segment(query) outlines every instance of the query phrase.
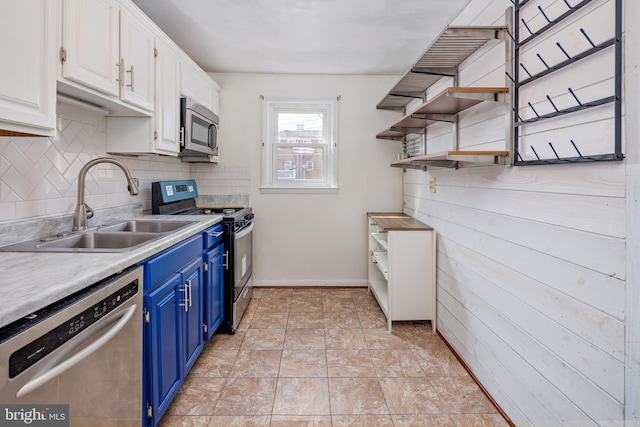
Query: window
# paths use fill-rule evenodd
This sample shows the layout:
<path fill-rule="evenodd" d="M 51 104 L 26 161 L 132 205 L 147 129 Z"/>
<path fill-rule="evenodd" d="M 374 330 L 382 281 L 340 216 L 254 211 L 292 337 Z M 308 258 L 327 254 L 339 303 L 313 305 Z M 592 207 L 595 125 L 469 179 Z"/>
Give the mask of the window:
<path fill-rule="evenodd" d="M 263 146 L 262 169 L 262 191 L 316 191 L 337 190 L 337 124 L 338 110 L 337 99 L 311 99 L 265 98 L 263 102 Z"/>

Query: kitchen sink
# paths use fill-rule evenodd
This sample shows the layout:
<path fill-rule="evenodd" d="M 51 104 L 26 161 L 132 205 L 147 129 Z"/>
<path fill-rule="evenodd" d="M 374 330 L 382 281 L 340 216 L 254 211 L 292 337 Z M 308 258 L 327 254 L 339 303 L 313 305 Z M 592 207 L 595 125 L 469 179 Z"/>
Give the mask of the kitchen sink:
<path fill-rule="evenodd" d="M 130 220 L 127 221 L 107 226 L 102 226 L 99 230 L 120 231 L 142 233 L 164 233 L 177 230 L 193 223 L 189 221 L 166 221 L 144 220 Z"/>
<path fill-rule="evenodd" d="M 131 220 L 118 222 L 81 232 L 68 234 L 64 233 L 57 236 L 47 237 L 0 247 L 0 252 L 69 252 L 73 253 L 92 252 L 124 252 L 129 251 L 176 231 L 194 223 L 190 221 Z"/>
<path fill-rule="evenodd" d="M 92 232 L 86 232 L 74 235 L 40 243 L 35 245 L 37 249 L 44 250 L 55 249 L 78 250 L 82 251 L 88 249 L 98 251 L 116 251 L 124 249 L 130 250 L 132 248 L 162 236 L 160 233 L 116 231 L 94 231 Z"/>

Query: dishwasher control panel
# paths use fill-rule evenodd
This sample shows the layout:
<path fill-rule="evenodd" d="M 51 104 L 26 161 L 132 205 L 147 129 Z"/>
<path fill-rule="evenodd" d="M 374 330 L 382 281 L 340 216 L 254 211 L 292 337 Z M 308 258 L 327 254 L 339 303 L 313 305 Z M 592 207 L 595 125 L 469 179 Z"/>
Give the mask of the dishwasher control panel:
<path fill-rule="evenodd" d="M 25 345 L 11 354 L 9 361 L 9 378 L 15 377 L 76 336 L 135 296 L 139 291 L 139 284 L 137 278 L 95 304 L 56 326 L 48 332 Z M 73 303 L 53 309 L 58 312 L 70 307 Z M 27 322 L 39 322 L 40 318 L 27 319 Z M 30 325 L 26 324 L 21 329 L 26 330 Z M 48 316 L 56 313 L 47 313 Z"/>

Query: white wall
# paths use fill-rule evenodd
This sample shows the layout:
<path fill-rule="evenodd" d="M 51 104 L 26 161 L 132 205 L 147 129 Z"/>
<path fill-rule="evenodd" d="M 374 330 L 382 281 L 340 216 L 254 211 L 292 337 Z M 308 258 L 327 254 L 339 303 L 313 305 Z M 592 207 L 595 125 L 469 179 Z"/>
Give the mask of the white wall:
<path fill-rule="evenodd" d="M 375 106 L 398 77 L 236 74 L 215 74 L 214 78 L 222 85 L 220 135 L 223 164 L 248 168 L 251 178 L 251 204 L 255 213 L 254 252 L 254 280 L 256 284 L 273 286 L 338 285 L 366 285 L 366 211 L 402 210 L 401 170 L 390 170 L 387 163 L 401 151 L 397 143 L 376 141 L 375 135 L 394 113 L 376 110 Z M 339 105 L 339 191 L 335 194 L 264 194 L 260 192 L 261 154 L 262 132 L 261 128 L 262 102 L 259 95 L 270 96 L 329 97 L 342 96 Z"/>
<path fill-rule="evenodd" d="M 437 245 L 438 327 L 441 333 L 453 346 L 516 425 L 622 425 L 625 397 L 625 338 L 626 234 L 626 162 L 518 167 L 496 166 L 455 170 L 431 168 L 426 172 L 410 171 L 404 177 L 404 211 L 435 227 L 438 234 Z M 484 105 L 461 114 L 461 147 L 500 149 L 504 144 L 504 108 Z M 462 66 L 461 85 L 504 85 L 504 64 L 496 48 L 482 51 Z M 499 25 L 504 23 L 503 12 L 512 2 L 505 0 L 473 0 L 453 23 L 457 25 Z M 436 148 L 441 149 L 452 138 L 437 126 L 432 132 Z M 575 140 L 591 137 L 584 129 L 572 129 Z M 571 119 L 555 119 L 560 135 Z M 429 193 L 429 178 L 436 178 L 437 193 Z"/>

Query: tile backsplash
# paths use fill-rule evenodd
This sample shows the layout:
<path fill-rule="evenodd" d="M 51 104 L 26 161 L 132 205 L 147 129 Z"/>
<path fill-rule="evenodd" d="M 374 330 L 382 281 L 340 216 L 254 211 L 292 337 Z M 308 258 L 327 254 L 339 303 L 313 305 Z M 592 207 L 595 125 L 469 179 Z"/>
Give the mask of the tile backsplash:
<path fill-rule="evenodd" d="M 76 204 L 78 173 L 85 163 L 94 158 L 104 156 L 116 157 L 124 162 L 140 183 L 140 195 L 131 197 L 126 189 L 126 182 L 122 170 L 110 164 L 99 164 L 92 168 L 86 176 L 85 201 L 94 209 L 142 203 L 144 209 L 151 209 L 151 182 L 162 180 L 196 179 L 200 195 L 248 195 L 250 190 L 250 174 L 247 166 L 223 164 L 208 165 L 182 163 L 176 158 L 153 156 L 114 156 L 106 153 L 106 118 L 102 113 L 77 106 L 59 102 L 57 106 L 57 131 L 55 137 L 0 137 L 0 221 L 4 221 L 73 212 Z"/>

